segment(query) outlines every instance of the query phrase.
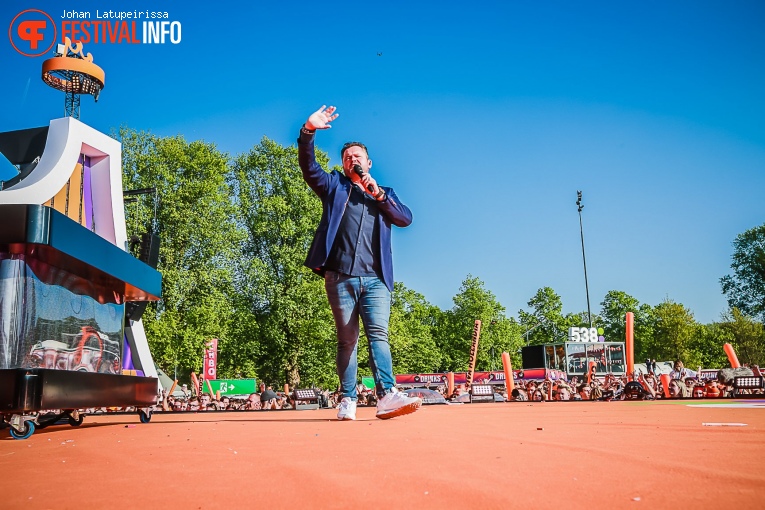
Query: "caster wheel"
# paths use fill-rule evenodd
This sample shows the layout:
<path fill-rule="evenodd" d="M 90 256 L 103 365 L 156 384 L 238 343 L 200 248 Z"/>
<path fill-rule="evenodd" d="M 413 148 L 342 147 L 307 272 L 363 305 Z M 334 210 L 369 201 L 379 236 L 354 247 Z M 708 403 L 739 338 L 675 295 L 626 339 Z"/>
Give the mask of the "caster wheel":
<path fill-rule="evenodd" d="M 82 424 L 84 420 L 84 416 L 81 414 L 79 414 L 76 420 L 73 416 L 69 415 L 68 420 L 69 425 L 73 426 L 74 427 L 78 427 Z"/>
<path fill-rule="evenodd" d="M 151 420 L 151 416 L 152 418 L 151 412 L 147 412 L 141 411 L 140 410 L 139 415 L 141 423 L 148 424 Z"/>
<path fill-rule="evenodd" d="M 23 430 L 18 430 L 13 427 L 10 427 L 10 435 L 15 439 L 26 439 L 30 437 L 34 433 L 35 429 L 35 425 L 33 421 L 28 420 L 23 423 Z"/>

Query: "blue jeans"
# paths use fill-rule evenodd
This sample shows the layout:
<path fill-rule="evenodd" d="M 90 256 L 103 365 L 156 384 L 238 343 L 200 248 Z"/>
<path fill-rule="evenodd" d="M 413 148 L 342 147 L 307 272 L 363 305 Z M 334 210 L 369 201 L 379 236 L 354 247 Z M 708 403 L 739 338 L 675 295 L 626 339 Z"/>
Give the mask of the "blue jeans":
<path fill-rule="evenodd" d="M 395 384 L 392 367 L 392 360 L 388 338 L 388 330 L 391 302 L 391 293 L 381 279 L 374 277 L 359 277 L 349 276 L 333 271 L 325 271 L 325 288 L 336 326 L 338 341 L 336 364 L 344 397 L 357 398 L 357 349 L 359 337 L 359 316 L 363 322 L 368 342 L 370 367 L 375 381 L 377 395 L 383 397 Z"/>

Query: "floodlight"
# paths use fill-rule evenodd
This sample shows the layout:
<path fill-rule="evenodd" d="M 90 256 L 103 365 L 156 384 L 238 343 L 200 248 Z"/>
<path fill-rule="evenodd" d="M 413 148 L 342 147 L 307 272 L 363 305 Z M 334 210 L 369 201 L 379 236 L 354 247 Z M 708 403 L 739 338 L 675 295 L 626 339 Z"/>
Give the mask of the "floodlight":
<path fill-rule="evenodd" d="M 492 385 L 486 384 L 474 384 L 471 388 L 470 393 L 471 397 L 470 402 L 494 402 L 494 389 Z"/>
<path fill-rule="evenodd" d="M 733 395 L 734 397 L 739 395 L 739 391 L 742 390 L 763 389 L 765 386 L 765 379 L 760 376 L 739 376 L 734 378 L 733 389 Z"/>
<path fill-rule="evenodd" d="M 42 79 L 46 84 L 55 89 L 65 92 L 65 110 L 66 116 L 71 116 L 79 119 L 80 103 L 80 95 L 84 94 L 93 96 L 96 102 L 105 83 L 105 75 L 103 70 L 93 63 L 93 56 L 89 53 L 85 53 L 81 42 L 73 42 L 67 37 L 64 44 L 57 44 L 55 56 L 43 62 L 42 71 Z"/>
<path fill-rule="evenodd" d="M 293 393 L 293 399 L 295 403 L 295 409 L 298 410 L 319 409 L 320 408 L 318 392 L 312 388 L 307 388 L 305 389 L 295 389 Z"/>

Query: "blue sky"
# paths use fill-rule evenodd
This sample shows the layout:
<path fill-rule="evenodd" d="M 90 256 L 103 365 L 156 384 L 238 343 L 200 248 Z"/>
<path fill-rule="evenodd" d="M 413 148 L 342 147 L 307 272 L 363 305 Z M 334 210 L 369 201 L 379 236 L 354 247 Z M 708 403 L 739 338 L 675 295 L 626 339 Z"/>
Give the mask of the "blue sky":
<path fill-rule="evenodd" d="M 765 3 L 759 1 L 525 2 L 193 2 L 68 1 L 6 2 L 0 9 L 5 28 L 22 9 L 44 9 L 60 24 L 63 11 L 144 10 L 168 12 L 168 19 L 182 23 L 182 41 L 178 45 L 87 44 L 85 49 L 106 72 L 106 86 L 98 103 L 83 97 L 81 120 L 106 133 L 120 125 L 211 142 L 232 155 L 245 152 L 264 136 L 291 145 L 303 120 L 323 103 L 336 105 L 340 114 L 332 130 L 319 133 L 316 144 L 339 162 L 338 149 L 346 140 L 364 140 L 374 161 L 373 174 L 381 184 L 393 186 L 414 213 L 414 225 L 394 233 L 395 278 L 446 309 L 468 273 L 480 278 L 514 317 L 540 287 L 549 286 L 562 296 L 565 313 L 587 310 L 575 191 L 584 191 L 583 219 L 591 304 L 595 314 L 608 290 L 622 290 L 653 306 L 668 298 L 686 305 L 700 322 L 714 322 L 727 307 L 718 279 L 730 271 L 732 242 L 738 234 L 765 222 Z M 41 58 L 24 57 L 12 49 L 4 29 L 0 49 L 6 88 L 0 131 L 39 126 L 63 114 L 63 97 L 40 81 Z"/>

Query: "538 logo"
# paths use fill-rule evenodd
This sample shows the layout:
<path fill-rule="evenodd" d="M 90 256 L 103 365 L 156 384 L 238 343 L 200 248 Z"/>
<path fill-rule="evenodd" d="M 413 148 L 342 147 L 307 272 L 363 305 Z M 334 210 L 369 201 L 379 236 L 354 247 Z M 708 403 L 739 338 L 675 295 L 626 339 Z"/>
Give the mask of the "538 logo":
<path fill-rule="evenodd" d="M 44 12 L 36 9 L 27 9 L 18 14 L 12 21 L 9 27 L 9 37 L 12 45 L 16 51 L 23 55 L 30 57 L 35 57 L 43 55 L 49 52 L 52 48 L 56 41 L 57 33 L 57 28 L 51 16 Z"/>

